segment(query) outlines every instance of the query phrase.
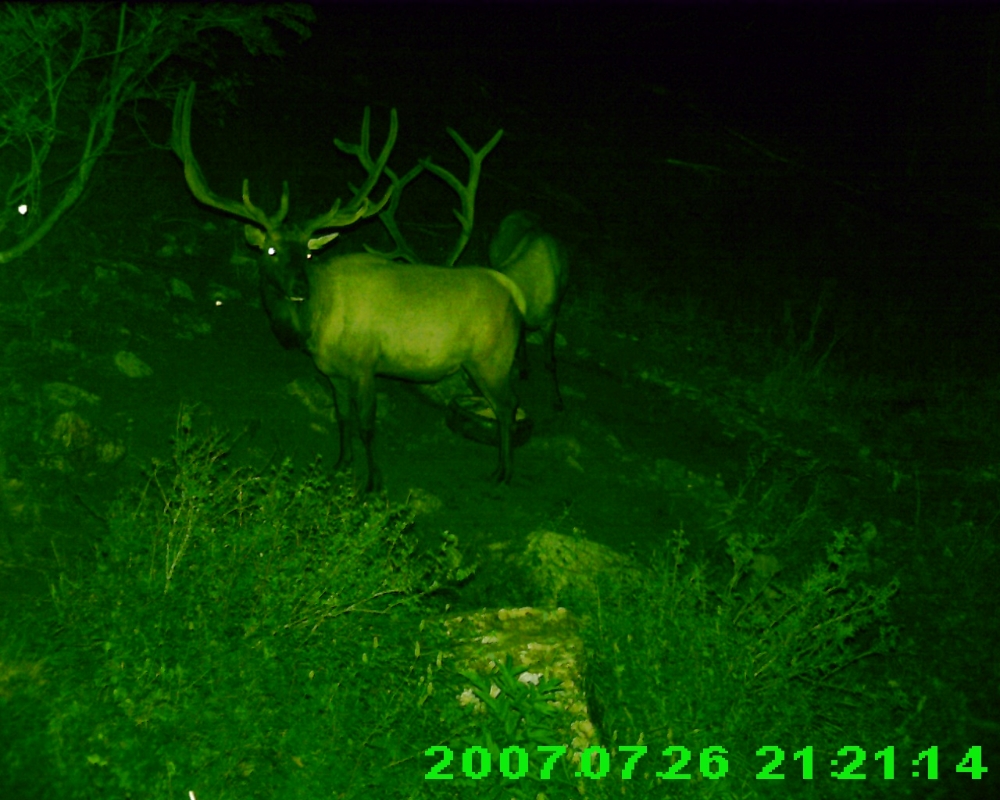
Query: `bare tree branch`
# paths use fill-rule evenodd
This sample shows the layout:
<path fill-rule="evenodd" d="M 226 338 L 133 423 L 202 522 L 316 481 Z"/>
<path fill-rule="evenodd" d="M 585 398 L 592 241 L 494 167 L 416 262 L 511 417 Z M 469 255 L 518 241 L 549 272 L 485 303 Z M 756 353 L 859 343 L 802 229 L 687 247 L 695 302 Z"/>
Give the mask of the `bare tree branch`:
<path fill-rule="evenodd" d="M 0 186 L 3 190 L 3 206 L 0 210 L 0 265 L 23 255 L 51 230 L 62 215 L 79 199 L 98 159 L 105 153 L 113 137 L 117 115 L 124 104 L 159 94 L 158 69 L 173 54 L 204 62 L 211 54 L 198 35 L 212 29 L 223 29 L 238 37 L 251 53 L 281 54 L 267 21 L 273 21 L 306 37 L 309 33 L 307 23 L 315 19 L 312 10 L 305 5 L 157 4 L 49 4 L 5 3 L 0 10 L 0 100 Z M 71 156 L 76 165 L 68 174 L 61 166 L 55 178 L 46 167 L 54 148 Z M 49 201 L 43 193 L 58 184 L 55 198 Z"/>

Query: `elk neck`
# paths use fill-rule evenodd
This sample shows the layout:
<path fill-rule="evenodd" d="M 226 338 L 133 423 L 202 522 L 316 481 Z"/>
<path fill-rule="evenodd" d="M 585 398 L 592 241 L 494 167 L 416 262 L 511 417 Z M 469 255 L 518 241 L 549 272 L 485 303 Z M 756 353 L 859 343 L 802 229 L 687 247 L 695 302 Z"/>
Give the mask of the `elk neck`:
<path fill-rule="evenodd" d="M 310 295 L 310 282 L 304 265 L 305 258 L 283 259 L 264 254 L 261 258 L 260 273 L 260 286 L 263 303 L 269 318 L 272 331 L 284 348 L 307 351 L 307 341 L 311 332 L 305 329 L 307 317 L 305 311 Z"/>

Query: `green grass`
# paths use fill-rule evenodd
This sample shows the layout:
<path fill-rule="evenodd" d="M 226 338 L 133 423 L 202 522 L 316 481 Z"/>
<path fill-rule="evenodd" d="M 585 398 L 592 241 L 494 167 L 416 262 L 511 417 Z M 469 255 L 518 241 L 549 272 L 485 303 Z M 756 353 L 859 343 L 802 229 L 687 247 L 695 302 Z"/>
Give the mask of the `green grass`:
<path fill-rule="evenodd" d="M 866 689 L 852 678 L 852 667 L 864 658 L 890 652 L 896 634 L 889 622 L 888 603 L 898 586 L 871 587 L 860 584 L 855 573 L 866 544 L 848 531 L 835 533 L 826 555 L 798 585 L 781 588 L 758 570 L 752 541 L 734 535 L 728 544 L 734 570 L 728 582 L 713 587 L 702 565 L 684 569 L 684 534 L 675 533 L 666 552 L 655 559 L 657 575 L 637 577 L 625 584 L 606 581 L 597 623 L 589 629 L 588 643 L 593 654 L 588 673 L 601 727 L 612 744 L 646 743 L 651 756 L 677 746 L 668 758 L 650 758 L 635 771 L 632 797 L 659 797 L 669 790 L 674 797 L 765 797 L 771 788 L 759 776 L 770 759 L 757 749 L 766 746 L 781 747 L 785 760 L 775 772 L 784 776 L 782 792 L 795 797 L 848 797 L 853 789 L 839 789 L 826 775 L 830 756 L 846 744 L 875 743 L 884 730 L 865 717 L 864 709 L 876 702 L 888 713 L 890 699 Z M 696 775 L 713 746 L 725 747 L 726 777 L 712 781 Z M 802 765 L 791 760 L 793 751 L 814 747 L 817 778 L 810 784 L 803 780 Z M 676 780 L 657 779 L 654 774 L 678 759 Z"/>
<path fill-rule="evenodd" d="M 586 619 L 588 701 L 611 767 L 602 780 L 577 779 L 564 761 L 543 780 L 538 770 L 546 746 L 560 742 L 560 719 L 548 702 L 559 694 L 558 683 L 524 684 L 513 664 L 497 665 L 492 676 L 461 675 L 449 657 L 448 643 L 434 619 L 443 609 L 442 589 L 469 578 L 453 538 L 432 553 L 416 553 L 406 510 L 359 500 L 311 470 L 297 478 L 287 463 L 263 477 L 227 467 L 225 442 L 218 435 L 196 436 L 182 414 L 171 462 L 155 464 L 140 487 L 117 502 L 92 563 L 59 574 L 48 602 L 7 615 L 0 696 L 4 797 L 179 797 L 193 789 L 201 800 L 258 797 L 445 797 L 472 791 L 491 797 L 573 796 L 581 784 L 589 796 L 661 797 L 666 790 L 692 797 L 764 797 L 774 793 L 756 777 L 767 761 L 753 751 L 767 743 L 785 748 L 786 792 L 803 797 L 849 796 L 851 789 L 827 779 L 806 783 L 791 760 L 791 751 L 811 745 L 819 773 L 837 749 L 851 743 L 877 748 L 896 736 L 887 726 L 895 702 L 888 691 L 866 689 L 852 671 L 862 658 L 888 652 L 894 639 L 887 605 L 897 586 L 870 587 L 856 580 L 869 536 L 837 532 L 823 560 L 798 584 L 779 588 L 761 568 L 754 537 L 730 536 L 731 576 L 712 583 L 703 564 L 687 565 L 684 534 L 676 531 L 645 572 L 601 575 L 597 603 L 572 610 Z M 524 747 L 533 769 L 520 781 L 504 778 L 496 767 L 509 745 Z M 495 766 L 491 775 L 476 782 L 464 775 L 460 755 L 471 747 L 483 747 Z M 451 781 L 425 780 L 438 757 L 425 754 L 435 744 L 456 754 Z M 696 766 L 719 768 L 712 746 L 725 746 L 729 773 L 718 781 L 698 777 Z M 475 715 L 452 700 L 471 682 L 487 713 Z M 655 777 L 685 752 L 664 750 L 683 743 L 695 759 L 675 766 L 678 781 Z M 620 777 L 631 746 L 649 747 L 626 782 Z"/>
<path fill-rule="evenodd" d="M 197 439 L 182 419 L 172 463 L 154 465 L 142 489 L 118 503 L 93 561 L 72 575 L 64 571 L 52 588 L 51 604 L 5 619 L 5 647 L 0 729 L 7 732 L 2 767 L 7 797 L 174 797 L 193 788 L 201 798 L 320 796 L 336 786 L 343 796 L 360 796 L 393 773 L 388 766 L 407 746 L 398 728 L 427 728 L 418 705 L 422 664 L 413 656 L 419 625 L 439 584 L 462 576 L 452 541 L 432 555 L 415 556 L 404 509 L 361 503 L 311 470 L 297 479 L 287 464 L 262 477 L 227 468 L 225 443 L 215 435 Z"/>

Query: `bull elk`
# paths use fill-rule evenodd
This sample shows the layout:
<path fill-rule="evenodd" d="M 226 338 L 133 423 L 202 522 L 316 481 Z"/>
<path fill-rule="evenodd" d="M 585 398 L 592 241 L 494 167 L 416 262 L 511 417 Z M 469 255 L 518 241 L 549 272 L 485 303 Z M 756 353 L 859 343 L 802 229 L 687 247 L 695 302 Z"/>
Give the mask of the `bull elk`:
<path fill-rule="evenodd" d="M 489 247 L 489 262 L 491 267 L 509 277 L 522 291 L 526 304 L 523 327 L 518 346 L 518 361 L 522 378 L 527 377 L 528 363 L 524 330 L 540 330 L 542 334 L 545 366 L 551 377 L 553 389 L 553 407 L 560 411 L 564 405 L 558 383 L 554 351 L 556 318 L 568 283 L 568 263 L 564 248 L 558 241 L 539 227 L 536 217 L 528 212 L 516 211 L 504 218 Z"/>
<path fill-rule="evenodd" d="M 344 208 L 338 199 L 330 210 L 298 227 L 284 224 L 289 205 L 288 182 L 284 182 L 278 211 L 270 216 L 251 202 L 247 179 L 243 181 L 242 202 L 213 194 L 191 150 L 190 131 L 195 85 L 178 96 L 173 119 L 172 148 L 183 163 L 187 184 L 199 202 L 247 221 L 244 229 L 247 242 L 262 251 L 260 281 L 263 300 L 274 333 L 284 346 L 304 349 L 333 387 L 340 442 L 339 467 L 352 463 L 352 439 L 360 435 L 366 458 L 365 492 L 379 487 L 380 477 L 373 456 L 377 375 L 422 382 L 439 380 L 464 368 L 492 407 L 499 430 L 499 464 L 492 477 L 501 482 L 510 482 L 512 467 L 511 433 L 517 406 L 510 378 L 526 305 L 517 283 L 499 272 L 483 268 L 451 269 L 420 264 L 403 265 L 372 253 L 310 257 L 339 234 L 315 235 L 317 231 L 343 227 L 381 211 L 393 188 L 377 203 L 367 198 L 382 174 L 396 138 L 399 123 L 393 108 L 388 139 L 375 162 L 368 155 L 369 111 L 365 109 L 361 144 L 356 150 L 369 175 Z"/>

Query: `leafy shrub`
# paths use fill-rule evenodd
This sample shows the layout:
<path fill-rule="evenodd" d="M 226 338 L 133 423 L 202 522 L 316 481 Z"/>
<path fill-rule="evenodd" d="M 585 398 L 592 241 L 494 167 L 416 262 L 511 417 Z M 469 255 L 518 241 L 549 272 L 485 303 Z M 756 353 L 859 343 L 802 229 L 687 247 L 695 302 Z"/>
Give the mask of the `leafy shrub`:
<path fill-rule="evenodd" d="M 73 578 L 64 574 L 52 592 L 58 619 L 48 673 L 54 677 L 48 710 L 51 773 L 43 779 L 58 797 L 164 797 L 195 789 L 199 797 L 286 797 L 362 787 L 403 753 L 394 730 L 420 708 L 413 640 L 429 597 L 442 583 L 465 576 L 453 537 L 436 553 L 417 555 L 407 510 L 355 497 L 344 488 L 333 488 L 315 466 L 297 479 L 287 461 L 264 477 L 228 467 L 226 446 L 219 436 L 196 437 L 182 415 L 172 461 L 155 464 L 142 491 L 116 504 L 94 562 Z"/>
<path fill-rule="evenodd" d="M 893 703 L 886 693 L 851 684 L 849 667 L 863 658 L 887 652 L 894 646 L 895 630 L 888 625 L 888 601 L 898 588 L 895 582 L 880 588 L 867 587 L 856 580 L 865 545 L 854 534 L 837 532 L 825 558 L 799 586 L 784 586 L 753 574 L 753 542 L 729 540 L 734 573 L 721 587 L 709 580 L 702 565 L 681 569 L 687 542 L 679 531 L 673 535 L 669 552 L 654 557 L 649 574 L 626 574 L 603 580 L 599 619 L 584 632 L 588 642 L 591 705 L 613 753 L 620 746 L 647 745 L 649 754 L 637 764 L 629 796 L 658 798 L 668 788 L 679 797 L 764 797 L 769 787 L 757 777 L 772 756 L 758 748 L 775 745 L 784 749 L 782 797 L 845 797 L 857 788 L 827 777 L 829 761 L 843 745 L 870 743 L 891 734 L 883 719 L 873 726 L 868 709 L 889 710 Z M 724 779 L 706 780 L 701 759 L 713 747 L 724 747 L 729 772 Z M 791 753 L 810 745 L 815 749 L 816 780 L 805 781 Z M 655 773 L 667 773 L 673 765 L 683 780 L 664 780 Z M 624 750 L 611 760 L 617 770 L 629 751 Z M 681 749 L 664 754 L 664 750 L 685 747 L 692 757 L 686 764 Z"/>

